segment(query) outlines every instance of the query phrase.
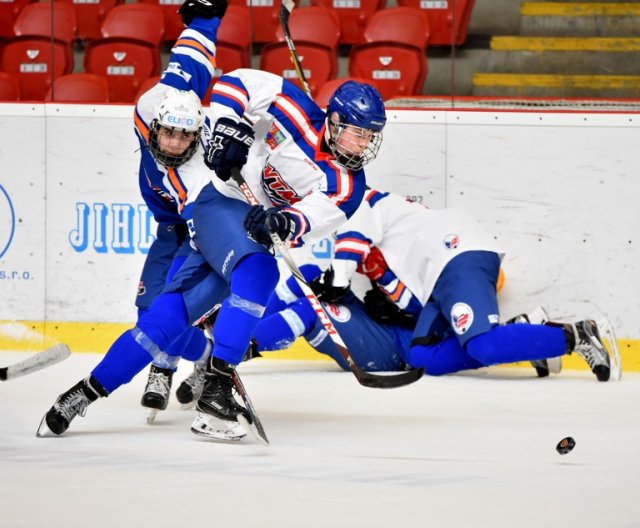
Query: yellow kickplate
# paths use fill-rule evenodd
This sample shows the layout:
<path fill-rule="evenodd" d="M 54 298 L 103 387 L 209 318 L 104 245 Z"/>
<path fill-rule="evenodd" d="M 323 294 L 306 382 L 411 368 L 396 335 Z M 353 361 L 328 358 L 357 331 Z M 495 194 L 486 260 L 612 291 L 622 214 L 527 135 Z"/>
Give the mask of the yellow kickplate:
<path fill-rule="evenodd" d="M 585 75 L 568 75 L 534 74 L 492 73 L 476 73 L 473 77 L 473 86 L 530 87 L 565 88 L 583 88 L 597 90 L 608 88 L 613 89 L 640 89 L 640 76 Z"/>
<path fill-rule="evenodd" d="M 508 36 L 496 36 L 491 39 L 490 46 L 492 50 L 501 51 L 589 51 L 612 52 L 629 52 L 640 51 L 640 38 L 632 37 L 625 38 L 611 37 L 530 37 Z"/>
<path fill-rule="evenodd" d="M 523 2 L 520 7 L 520 14 L 523 16 L 556 16 L 575 17 L 598 16 L 640 16 L 640 4 L 636 3 L 580 3 L 558 2 Z"/>

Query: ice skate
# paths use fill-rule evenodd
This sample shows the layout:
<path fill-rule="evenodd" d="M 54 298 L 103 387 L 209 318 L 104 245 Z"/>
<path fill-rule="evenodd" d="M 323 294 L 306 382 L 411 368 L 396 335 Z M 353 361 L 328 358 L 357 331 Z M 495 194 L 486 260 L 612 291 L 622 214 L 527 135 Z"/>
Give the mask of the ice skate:
<path fill-rule="evenodd" d="M 141 405 L 149 409 L 147 417 L 147 423 L 152 425 L 159 410 L 166 410 L 169 400 L 170 392 L 172 382 L 173 370 L 161 368 L 151 364 L 147 383 L 141 401 Z"/>
<path fill-rule="evenodd" d="M 197 414 L 190 430 L 195 434 L 216 440 L 229 441 L 236 441 L 242 439 L 247 433 L 238 421 L 238 415 L 243 415 L 247 413 L 246 409 L 234 398 L 234 382 L 232 376 L 234 368 L 224 361 L 211 357 L 205 374 L 203 391 L 196 404 Z"/>
<path fill-rule="evenodd" d="M 109 394 L 100 384 L 96 379 L 91 376 L 79 382 L 70 389 L 59 396 L 52 407 L 43 417 L 36 433 L 36 437 L 53 436 L 58 436 L 63 434 L 68 428 L 72 420 L 79 415 L 84 417 L 88 406 L 100 397 L 105 397 Z"/>
<path fill-rule="evenodd" d="M 611 380 L 612 368 L 612 364 L 609 352 L 606 347 L 601 337 L 599 328 L 595 321 L 591 320 L 586 320 L 573 324 L 567 325 L 573 332 L 575 339 L 575 345 L 573 351 L 585 360 L 599 381 L 605 382 Z M 619 356 L 617 352 L 617 348 L 614 335 L 613 339 L 609 339 L 610 346 L 616 357 L 614 373 L 614 379 L 619 379 Z M 609 324 L 608 332 L 612 333 L 612 329 Z"/>
<path fill-rule="evenodd" d="M 205 361 L 195 362 L 193 366 L 193 371 L 180 385 L 176 391 L 176 397 L 178 401 L 182 406 L 185 409 L 191 408 L 201 396 L 203 390 L 206 371 L 207 358 Z"/>

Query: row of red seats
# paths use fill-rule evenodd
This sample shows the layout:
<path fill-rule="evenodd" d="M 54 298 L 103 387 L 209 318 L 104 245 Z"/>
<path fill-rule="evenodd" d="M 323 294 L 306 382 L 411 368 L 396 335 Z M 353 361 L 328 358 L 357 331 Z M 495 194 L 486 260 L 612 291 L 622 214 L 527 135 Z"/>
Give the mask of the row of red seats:
<path fill-rule="evenodd" d="M 426 50 L 430 32 L 428 20 L 418 9 L 399 7 L 376 12 L 369 21 L 363 33 L 365 43 L 351 47 L 349 62 L 349 76 L 368 79 L 376 83 L 384 98 L 420 93 L 427 74 Z M 162 24 L 154 24 L 151 32 L 138 31 L 135 39 L 129 37 L 132 28 L 148 27 L 150 20 L 146 17 L 151 13 L 140 4 L 128 4 L 133 9 L 113 8 L 101 28 L 103 38 L 88 42 L 84 56 L 84 72 L 107 76 L 111 102 L 132 102 L 143 81 L 160 73 L 160 43 L 162 36 Z M 52 80 L 73 71 L 73 51 L 61 28 L 52 42 L 48 37 L 23 35 L 6 40 L 0 49 L 0 70 L 19 75 L 22 100 L 43 100 Z M 318 5 L 294 10 L 290 20 L 290 28 L 302 66 L 313 96 L 326 81 L 336 78 L 340 25 L 334 12 Z M 217 63 L 221 72 L 250 66 L 248 9 L 231 5 L 218 34 Z M 260 68 L 298 82 L 281 27 L 276 32 L 277 42 L 264 46 L 261 52 Z"/>
<path fill-rule="evenodd" d="M 65 38 L 91 40 L 103 37 L 102 27 L 112 9 L 124 5 L 129 6 L 137 4 L 123 4 L 123 0 L 59 0 L 52 5 L 48 2 L 34 3 L 29 0 L 1 0 L 0 5 L 0 39 L 32 33 L 34 26 L 51 28 L 51 16 L 55 4 L 62 3 L 67 5 L 66 9 L 55 6 L 57 13 L 53 15 L 56 35 L 65 33 Z M 397 6 L 421 9 L 427 17 L 431 28 L 430 45 L 461 45 L 466 38 L 469 21 L 475 0 L 397 0 Z M 363 32 L 374 13 L 385 8 L 386 0 L 311 0 L 312 5 L 328 8 L 336 14 L 340 27 L 340 44 L 352 45 L 363 43 Z M 251 39 L 258 44 L 272 42 L 279 25 L 279 12 L 280 4 L 279 0 L 230 0 L 230 4 L 250 8 Z M 183 26 L 177 11 L 183 0 L 139 0 L 144 5 L 155 5 L 163 20 L 164 32 L 160 38 L 165 41 L 174 41 L 182 30 Z M 137 30 L 154 30 L 152 26 L 137 26 Z M 73 24 L 72 37 L 67 37 L 66 33 Z M 24 10 L 29 21 L 25 21 Z"/>
<path fill-rule="evenodd" d="M 86 73 L 75 73 L 58 77 L 49 89 L 45 97 L 46 102 L 90 103 L 110 103 L 108 79 L 104 76 Z M 11 74 L 0 72 L 0 101 L 18 101 L 20 97 L 20 89 L 17 77 Z M 371 83 L 371 80 L 354 77 L 347 77 L 328 81 L 322 85 L 317 94 L 315 100 L 319 106 L 324 107 L 328 104 L 329 98 L 340 85 L 349 79 L 358 81 Z M 160 76 L 154 76 L 144 81 L 135 96 L 134 103 L 146 91 L 159 82 Z M 202 103 L 208 104 L 208 95 Z"/>

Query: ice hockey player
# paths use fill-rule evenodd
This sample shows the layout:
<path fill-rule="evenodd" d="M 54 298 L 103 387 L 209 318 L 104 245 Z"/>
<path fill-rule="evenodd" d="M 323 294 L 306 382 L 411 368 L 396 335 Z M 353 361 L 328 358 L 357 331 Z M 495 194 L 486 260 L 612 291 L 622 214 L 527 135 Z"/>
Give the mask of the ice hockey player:
<path fill-rule="evenodd" d="M 162 293 L 140 319 L 136 327 L 116 340 L 90 377 L 63 393 L 44 417 L 37 434 L 63 434 L 74 417 L 85 412 L 87 405 L 127 382 L 157 355 L 162 353 L 194 321 L 221 296 L 228 283 L 230 293 L 221 305 L 213 331 L 214 344 L 192 429 L 194 433 L 216 439 L 237 440 L 246 435 L 236 418 L 244 411 L 233 397 L 232 374 L 246 351 L 250 339 L 279 278 L 276 260 L 270 252 L 270 231 L 275 231 L 281 239 L 297 246 L 310 237 L 321 237 L 335 230 L 355 212 L 365 192 L 364 165 L 376 157 L 386 119 L 383 103 L 375 88 L 359 83 L 345 83 L 332 95 L 326 115 L 301 90 L 280 77 L 260 71 L 239 70 L 218 79 L 212 99 L 212 110 L 218 118 L 213 128 L 206 163 L 212 169 L 203 181 L 195 156 L 177 169 L 169 166 L 170 158 L 179 156 L 179 149 L 169 153 L 153 146 L 163 138 L 154 131 L 154 123 L 172 114 L 156 113 L 149 127 L 149 149 L 157 162 L 166 157 L 167 175 L 161 182 L 178 201 L 182 216 L 186 218 L 196 250 L 192 252 Z M 245 166 L 243 172 L 264 206 L 249 207 L 237 185 L 230 178 L 232 168 Z M 259 143 L 254 141 L 254 129 L 240 119 L 243 114 L 260 119 L 266 134 Z M 143 96 L 138 104 L 137 127 L 144 132 Z M 166 75 L 177 67 L 170 62 Z"/>
<path fill-rule="evenodd" d="M 327 311 L 356 362 L 367 370 L 402 370 L 407 367 L 424 367 L 428 375 L 439 375 L 504 363 L 541 360 L 576 353 L 585 360 L 600 382 L 619 378 L 619 359 L 612 329 L 607 325 L 613 363 L 600 335 L 601 330 L 592 319 L 570 324 L 553 323 L 530 324 L 524 315 L 512 321 L 524 324 L 499 324 L 499 312 L 496 288 L 502 252 L 479 224 L 461 209 L 429 209 L 393 194 L 368 189 L 365 199 L 356 213 L 337 234 L 335 255 L 330 269 L 311 282 L 319 297 L 326 304 Z M 304 297 L 290 278 L 278 291 L 280 301 L 288 304 L 277 313 L 265 318 L 256 329 L 255 337 L 260 351 L 285 348 L 300 334 L 316 349 L 334 358 L 343 368 L 347 367 Z M 357 270 L 366 275 L 375 287 L 367 292 L 362 303 L 350 290 L 350 280 Z M 318 267 L 304 269 L 310 279 L 320 271 Z"/>

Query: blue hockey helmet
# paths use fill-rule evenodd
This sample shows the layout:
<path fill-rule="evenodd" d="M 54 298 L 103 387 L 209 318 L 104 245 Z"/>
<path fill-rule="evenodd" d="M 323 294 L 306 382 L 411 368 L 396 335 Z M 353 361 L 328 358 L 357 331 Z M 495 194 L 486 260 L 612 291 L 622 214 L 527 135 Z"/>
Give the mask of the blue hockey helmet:
<path fill-rule="evenodd" d="M 375 159 L 382 141 L 382 131 L 386 123 L 386 115 L 383 101 L 379 93 L 373 86 L 355 81 L 346 81 L 334 92 L 329 101 L 327 111 L 327 142 L 329 147 L 339 163 L 349 169 L 359 169 L 364 165 Z"/>

